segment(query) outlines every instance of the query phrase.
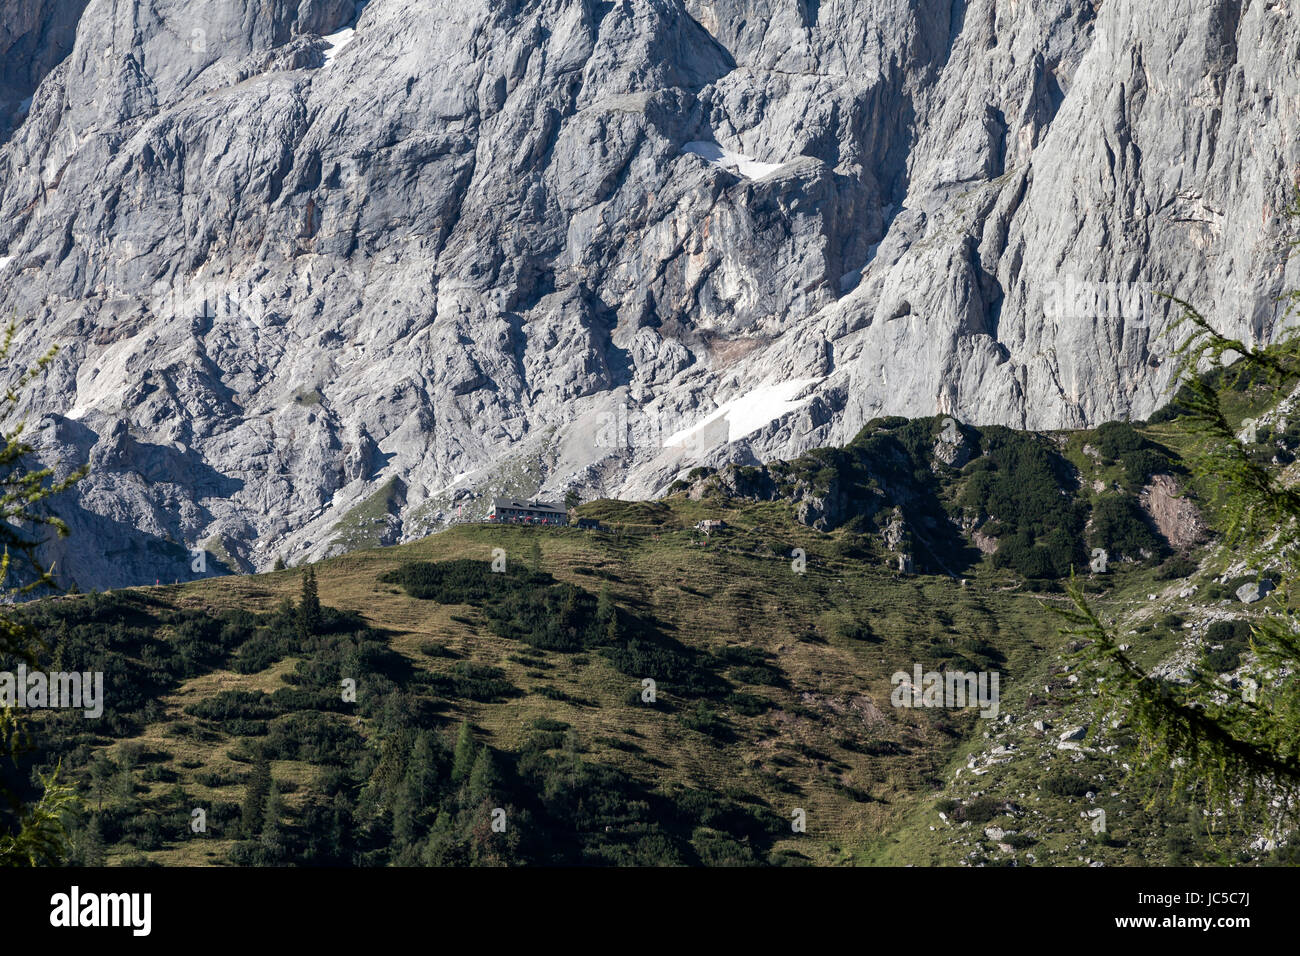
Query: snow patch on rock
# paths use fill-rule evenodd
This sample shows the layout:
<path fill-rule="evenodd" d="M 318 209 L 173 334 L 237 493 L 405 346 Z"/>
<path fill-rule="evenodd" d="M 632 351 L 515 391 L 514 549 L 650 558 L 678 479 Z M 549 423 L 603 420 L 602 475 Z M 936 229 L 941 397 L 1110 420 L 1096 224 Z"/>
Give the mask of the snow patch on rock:
<path fill-rule="evenodd" d="M 728 443 L 740 440 L 806 403 L 811 396 L 795 398 L 804 389 L 821 380 L 815 379 L 797 379 L 775 384 L 765 384 L 721 405 L 707 417 L 695 425 L 677 432 L 666 440 L 665 445 L 669 447 L 684 445 L 696 434 L 720 419 L 726 419 L 728 426 Z"/>
<path fill-rule="evenodd" d="M 683 146 L 682 153 L 699 156 L 715 166 L 747 179 L 759 179 L 771 174 L 781 168 L 785 164 L 761 162 L 743 154 L 727 150 L 715 142 L 709 141 L 692 141 Z"/>
<path fill-rule="evenodd" d="M 345 29 L 322 38 L 331 45 L 324 53 L 325 63 L 331 62 L 353 38 L 355 34 L 355 28 L 345 28 Z"/>
<path fill-rule="evenodd" d="M 342 51 L 354 38 L 356 25 L 363 11 L 367 4 L 368 0 L 363 0 L 356 4 L 353 20 L 349 26 L 337 32 L 323 37 L 324 41 L 330 46 L 324 53 L 324 60 L 327 65 L 339 55 Z"/>

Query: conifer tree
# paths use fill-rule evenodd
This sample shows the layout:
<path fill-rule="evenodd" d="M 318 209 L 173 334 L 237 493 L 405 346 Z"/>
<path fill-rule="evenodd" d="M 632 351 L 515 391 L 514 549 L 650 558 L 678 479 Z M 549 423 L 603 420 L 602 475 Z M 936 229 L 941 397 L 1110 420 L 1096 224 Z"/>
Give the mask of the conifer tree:
<path fill-rule="evenodd" d="M 426 866 L 454 866 L 465 862 L 463 843 L 457 831 L 457 825 L 451 814 L 445 810 L 439 810 L 421 847 L 420 854 L 421 862 Z"/>
<path fill-rule="evenodd" d="M 80 861 L 81 865 L 91 867 L 103 866 L 105 862 L 105 849 L 100 818 L 98 814 L 91 814 L 83 833 L 81 844 Z"/>
<path fill-rule="evenodd" d="M 454 751 L 451 777 L 452 783 L 459 784 L 467 780 L 472 770 L 476 755 L 473 736 L 467 721 L 463 721 L 460 726 Z"/>
<path fill-rule="evenodd" d="M 284 823 L 286 808 L 276 783 L 272 779 L 266 798 L 259 838 L 259 862 L 263 865 L 275 865 L 283 862 L 287 855 L 286 837 Z"/>
<path fill-rule="evenodd" d="M 597 622 L 603 625 L 611 615 L 615 613 L 615 607 L 608 583 L 604 583 L 598 595 L 595 616 Z"/>
<path fill-rule="evenodd" d="M 104 795 L 110 791 L 114 775 L 116 771 L 113 763 L 105 754 L 99 753 L 93 759 L 90 766 L 91 776 L 91 786 L 96 799 L 96 812 L 102 810 Z"/>
<path fill-rule="evenodd" d="M 253 765 L 241 807 L 240 830 L 246 839 L 251 839 L 257 836 L 262 828 L 266 802 L 271 790 L 271 775 L 269 762 L 265 756 L 260 756 Z"/>
<path fill-rule="evenodd" d="M 128 745 L 122 748 L 114 776 L 114 783 L 118 798 L 122 805 L 129 808 L 134 805 L 136 797 L 136 788 L 135 771 L 138 764 L 138 753 Z"/>
<path fill-rule="evenodd" d="M 417 733 L 415 745 L 412 749 L 405 781 L 416 812 L 421 812 L 432 806 L 436 797 L 438 777 L 438 758 L 432 734 L 424 729 Z"/>
<path fill-rule="evenodd" d="M 477 807 L 492 800 L 497 794 L 497 790 L 501 783 L 501 775 L 490 748 L 485 744 L 480 749 L 476 757 L 466 785 L 466 798 L 464 802 L 467 807 Z"/>
<path fill-rule="evenodd" d="M 19 404 L 23 388 L 44 371 L 58 352 L 53 348 L 0 392 L 0 550 L 0 598 L 10 599 L 43 588 L 57 589 L 52 567 L 43 565 L 36 554 L 42 542 L 39 531 L 52 530 L 61 538 L 69 535 L 67 524 L 47 511 L 48 500 L 71 487 L 88 473 L 85 465 L 58 479 L 53 468 L 28 468 L 34 448 L 23 439 L 24 423 L 9 421 Z M 14 709 L 0 706 L 0 866 L 60 863 L 66 856 L 68 835 L 64 817 L 78 805 L 74 790 L 57 782 L 58 771 L 40 776 L 41 794 L 35 802 L 24 802 L 24 784 L 12 775 L 21 756 L 31 750 L 31 741 Z M 33 629 L 7 613 L 0 613 L 0 655 L 34 666 L 41 643 Z M 0 367 L 4 367 L 10 353 L 17 327 L 10 323 L 0 340 Z M 25 583 L 9 584 L 14 559 L 18 558 Z"/>
<path fill-rule="evenodd" d="M 315 634 L 319 627 L 321 620 L 321 608 L 318 595 L 316 578 L 313 567 L 309 566 L 303 570 L 301 599 L 298 610 L 298 620 L 300 636 L 307 637 Z"/>
<path fill-rule="evenodd" d="M 1164 680 L 1137 662 L 1090 604 L 1080 581 L 1071 581 L 1068 633 L 1085 639 L 1085 656 L 1098 677 L 1098 714 L 1112 726 L 1125 727 L 1136 740 L 1130 762 L 1146 773 L 1170 776 L 1175 790 L 1200 786 L 1213 808 L 1272 817 L 1276 826 L 1294 821 L 1300 810 L 1300 705 L 1300 626 L 1295 612 L 1297 532 L 1300 527 L 1300 489 L 1280 471 L 1251 452 L 1252 437 L 1230 422 L 1221 387 L 1223 378 L 1249 380 L 1270 390 L 1274 399 L 1282 399 L 1300 378 L 1300 339 L 1294 329 L 1262 348 L 1220 335 L 1190 303 L 1174 300 L 1184 309 L 1180 327 L 1191 330 L 1178 349 L 1182 360 L 1181 386 L 1175 396 L 1176 423 L 1195 444 L 1188 458 L 1196 484 L 1206 492 L 1225 554 L 1275 578 L 1278 586 L 1272 595 L 1257 605 L 1262 613 L 1251 620 L 1256 661 L 1252 673 L 1238 675 L 1238 686 L 1198 669 L 1188 684 Z M 1300 293 L 1290 294 L 1294 308 Z"/>

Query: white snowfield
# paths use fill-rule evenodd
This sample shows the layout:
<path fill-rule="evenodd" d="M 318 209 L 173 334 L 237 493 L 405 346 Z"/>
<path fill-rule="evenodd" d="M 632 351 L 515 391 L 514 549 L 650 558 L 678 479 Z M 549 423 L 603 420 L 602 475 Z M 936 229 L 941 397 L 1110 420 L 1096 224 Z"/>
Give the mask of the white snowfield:
<path fill-rule="evenodd" d="M 331 62 L 354 37 L 356 31 L 352 28 L 347 28 L 333 34 L 322 37 L 331 47 L 324 52 L 324 59 L 326 63 Z"/>
<path fill-rule="evenodd" d="M 687 445 L 696 433 L 722 418 L 726 419 L 728 427 L 728 442 L 734 442 L 758 431 L 768 424 L 807 403 L 812 395 L 798 399 L 794 397 L 808 386 L 821 380 L 817 378 L 791 380 L 786 382 L 762 385 L 721 405 L 707 417 L 695 425 L 674 434 L 663 443 L 668 447 Z"/>
<path fill-rule="evenodd" d="M 345 28 L 333 34 L 322 37 L 331 47 L 324 52 L 324 59 L 326 64 L 330 63 L 353 39 L 355 35 L 355 26 L 369 0 L 359 0 L 355 6 L 352 26 Z"/>
<path fill-rule="evenodd" d="M 432 492 L 428 493 L 428 497 L 432 498 L 445 493 L 455 488 L 468 477 L 473 473 L 471 472 L 461 472 L 456 475 L 450 483 Z"/>
<path fill-rule="evenodd" d="M 693 141 L 683 146 L 682 153 L 697 155 L 716 166 L 748 179 L 756 179 L 764 177 L 780 169 L 784 163 L 764 163 L 742 154 L 726 150 L 714 141 Z"/>
<path fill-rule="evenodd" d="M 9 255 L 0 256 L 0 270 L 3 270 L 14 257 L 15 256 Z"/>

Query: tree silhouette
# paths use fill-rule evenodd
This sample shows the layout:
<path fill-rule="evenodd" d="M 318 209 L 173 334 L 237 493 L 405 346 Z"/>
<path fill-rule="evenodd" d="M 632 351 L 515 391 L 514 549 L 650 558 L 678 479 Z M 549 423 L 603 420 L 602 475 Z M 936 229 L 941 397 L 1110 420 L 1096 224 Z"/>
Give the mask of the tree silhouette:
<path fill-rule="evenodd" d="M 57 480 L 54 468 L 27 468 L 33 447 L 23 440 L 24 422 L 10 426 L 6 424 L 0 437 L 0 549 L 0 597 L 9 599 L 43 588 L 57 589 L 52 566 L 42 565 L 37 553 L 43 541 L 36 532 L 52 528 L 60 538 L 69 535 L 67 524 L 46 511 L 46 501 L 71 487 L 89 472 L 85 465 Z M 22 782 L 9 782 L 3 774 L 31 749 L 31 742 L 15 712 L 7 706 L 0 708 L 0 866 L 56 864 L 66 859 L 68 836 L 63 817 L 78 804 L 72 788 L 57 783 L 58 770 L 40 777 L 42 794 L 35 803 L 24 803 Z M 0 614 L 0 658 L 10 657 L 34 667 L 41 642 L 33 629 L 8 614 Z M 0 394 L 0 424 L 17 409 L 23 388 L 47 367 L 58 351 L 54 347 Z M 9 324 L 0 343 L 0 366 L 9 358 L 17 326 Z M 11 588 L 8 583 L 14 556 L 20 560 L 26 583 Z"/>
<path fill-rule="evenodd" d="M 318 595 L 316 578 L 313 567 L 309 566 L 303 570 L 301 599 L 298 610 L 298 622 L 300 635 L 304 637 L 315 634 L 321 622 L 321 607 Z"/>
<path fill-rule="evenodd" d="M 1128 725 L 1136 741 L 1134 766 L 1172 777 L 1174 789 L 1201 785 L 1214 807 L 1272 816 L 1278 825 L 1296 816 L 1300 776 L 1300 682 L 1293 676 L 1300 668 L 1300 627 L 1290 599 L 1295 577 L 1297 528 L 1300 523 L 1300 492 L 1281 472 L 1252 454 L 1250 438 L 1230 425 L 1221 378 L 1205 371 L 1224 368 L 1227 378 L 1251 382 L 1279 400 L 1300 378 L 1300 338 L 1293 329 L 1269 346 L 1254 347 L 1222 335 L 1189 303 L 1173 298 L 1184 310 L 1179 326 L 1191 329 L 1177 351 L 1183 363 L 1174 405 L 1181 414 L 1174 422 L 1194 444 L 1188 458 L 1195 481 L 1207 491 L 1225 552 L 1276 577 L 1278 586 L 1252 622 L 1253 669 L 1237 687 L 1217 675 L 1194 671 L 1189 684 L 1164 680 L 1136 662 L 1090 605 L 1079 580 L 1071 580 L 1067 632 L 1089 641 L 1084 655 L 1099 677 L 1097 711 L 1115 726 Z M 1289 294 L 1293 309 L 1300 300 L 1300 293 Z"/>

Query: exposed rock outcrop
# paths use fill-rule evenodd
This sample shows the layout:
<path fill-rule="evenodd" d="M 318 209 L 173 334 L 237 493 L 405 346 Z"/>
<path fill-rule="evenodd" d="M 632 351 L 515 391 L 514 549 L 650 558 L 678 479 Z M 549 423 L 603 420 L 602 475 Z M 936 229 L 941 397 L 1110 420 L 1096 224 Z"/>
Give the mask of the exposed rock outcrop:
<path fill-rule="evenodd" d="M 1183 496 L 1175 479 L 1171 475 L 1158 474 L 1152 476 L 1149 483 L 1143 487 L 1139 495 L 1139 502 L 1151 519 L 1156 528 L 1170 545 L 1178 549 L 1188 549 L 1206 540 L 1207 530 L 1199 510 L 1191 500 Z"/>
<path fill-rule="evenodd" d="M 55 557 L 83 588 L 185 576 L 190 546 L 215 539 L 253 568 L 330 553 L 340 521 L 396 476 L 408 489 L 388 537 L 418 537 L 492 492 L 652 496 L 695 465 L 753 464 L 848 440 L 873 416 L 950 414 L 965 422 L 1061 428 L 1151 412 L 1169 380 L 1166 291 L 1196 302 L 1225 332 L 1254 341 L 1273 337 L 1300 266 L 1286 255 L 1284 211 L 1300 154 L 1293 130 L 1300 80 L 1289 70 L 1300 26 L 1286 5 L 1217 0 L 1004 3 L 993 0 L 544 0 L 527 4 L 481 0 L 270 0 L 248 5 L 215 0 L 15 0 L 0 12 L 0 309 L 25 318 L 18 359 L 65 347 L 25 407 L 29 421 L 56 421 L 40 439 L 46 461 L 95 461 L 70 518 L 76 543 Z"/>

